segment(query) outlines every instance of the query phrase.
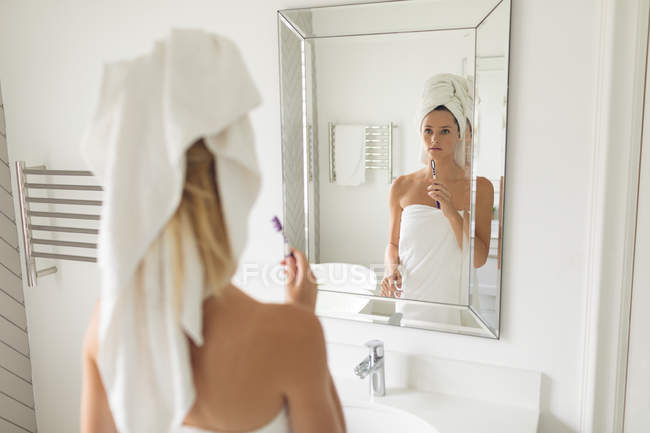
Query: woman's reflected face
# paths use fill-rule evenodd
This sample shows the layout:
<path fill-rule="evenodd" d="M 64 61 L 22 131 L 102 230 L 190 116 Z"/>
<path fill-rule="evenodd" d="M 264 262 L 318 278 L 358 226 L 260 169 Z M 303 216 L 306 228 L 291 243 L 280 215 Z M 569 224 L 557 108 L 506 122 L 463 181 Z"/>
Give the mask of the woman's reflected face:
<path fill-rule="evenodd" d="M 454 158 L 455 147 L 459 141 L 459 128 L 453 115 L 448 110 L 434 110 L 427 115 L 422 122 L 421 133 L 424 148 L 429 158 L 435 160 L 439 160 L 449 158 Z"/>

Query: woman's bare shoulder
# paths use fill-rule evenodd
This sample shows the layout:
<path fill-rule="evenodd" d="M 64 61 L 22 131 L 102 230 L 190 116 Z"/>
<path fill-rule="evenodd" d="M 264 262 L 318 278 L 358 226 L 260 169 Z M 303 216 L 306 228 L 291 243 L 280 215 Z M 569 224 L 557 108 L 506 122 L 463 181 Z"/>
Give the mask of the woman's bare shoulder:
<path fill-rule="evenodd" d="M 476 181 L 477 189 L 481 189 L 487 191 L 494 191 L 494 187 L 491 181 L 485 177 L 479 176 L 476 179 Z"/>
<path fill-rule="evenodd" d="M 415 171 L 415 172 L 404 174 L 397 177 L 393 185 L 397 186 L 402 187 L 414 181 L 417 177 L 419 173 L 419 171 Z"/>
<path fill-rule="evenodd" d="M 401 175 L 396 178 L 391 186 L 390 193 L 392 197 L 399 198 L 406 192 L 413 183 L 416 177 L 417 172 L 410 173 Z"/>
<path fill-rule="evenodd" d="M 259 335 L 261 340 L 266 339 L 298 337 L 304 334 L 313 334 L 320 330 L 320 324 L 315 314 L 308 309 L 289 303 L 268 303 L 262 302 L 245 293 L 242 289 L 233 286 L 233 290 L 229 290 L 230 296 L 219 298 L 211 298 L 204 303 L 204 316 L 206 320 L 215 320 L 220 321 L 229 320 L 235 317 L 246 322 L 255 335 Z M 217 324 L 224 327 L 223 323 Z"/>
<path fill-rule="evenodd" d="M 311 310 L 290 304 L 263 304 L 259 317 L 261 326 L 258 336 L 260 343 L 266 347 L 265 352 L 269 353 L 270 364 L 278 378 L 282 378 L 283 388 L 301 386 L 300 383 L 306 375 L 314 374 L 314 370 L 327 369 L 326 345 L 323 330 L 318 318 Z"/>
<path fill-rule="evenodd" d="M 273 329 L 278 335 L 293 340 L 322 338 L 322 328 L 318 319 L 314 312 L 297 305 L 288 303 L 286 304 L 262 304 L 263 313 L 266 317 L 266 322 L 273 325 Z"/>

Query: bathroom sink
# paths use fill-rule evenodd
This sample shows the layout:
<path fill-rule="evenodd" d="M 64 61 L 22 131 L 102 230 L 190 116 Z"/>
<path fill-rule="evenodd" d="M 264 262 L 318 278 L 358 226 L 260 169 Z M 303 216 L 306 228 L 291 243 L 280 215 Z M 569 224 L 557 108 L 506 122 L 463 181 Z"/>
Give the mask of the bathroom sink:
<path fill-rule="evenodd" d="M 343 405 L 343 409 L 348 433 L 393 433 L 397 432 L 420 433 L 440 433 L 435 428 L 423 420 L 414 415 L 402 410 L 382 405 L 374 404 L 348 403 Z"/>
<path fill-rule="evenodd" d="M 347 296 L 341 297 L 340 292 L 368 295 L 375 295 L 377 286 L 376 274 L 370 269 L 362 265 L 343 263 L 319 263 L 310 265 L 319 283 L 319 294 L 317 302 L 317 314 L 333 317 L 341 317 L 345 318 L 358 317 L 358 313 L 368 304 L 368 300 L 364 297 Z"/>
<path fill-rule="evenodd" d="M 364 294 L 375 294 L 377 287 L 377 280 L 375 272 L 363 265 L 346 263 L 319 263 L 315 264 L 309 264 L 320 285 L 319 289 L 337 292 L 350 292 Z"/>

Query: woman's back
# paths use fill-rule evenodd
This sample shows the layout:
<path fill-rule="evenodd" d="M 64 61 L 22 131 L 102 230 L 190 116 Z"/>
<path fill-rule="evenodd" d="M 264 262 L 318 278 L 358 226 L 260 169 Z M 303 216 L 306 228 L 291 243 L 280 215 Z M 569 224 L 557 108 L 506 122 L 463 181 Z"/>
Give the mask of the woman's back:
<path fill-rule="evenodd" d="M 265 304 L 254 300 L 232 285 L 226 286 L 218 297 L 211 296 L 203 302 L 203 345 L 199 347 L 190 344 L 190 353 L 196 398 L 178 433 L 218 432 L 241 433 L 247 432 L 266 433 L 340 433 L 345 431 L 342 408 L 328 368 L 324 337 L 320 323 L 314 313 L 316 290 L 314 277 L 303 254 L 292 248 L 293 257 L 286 258 L 288 304 Z M 82 432 L 117 432 L 108 403 L 105 388 L 97 366 L 99 317 L 101 309 L 98 304 L 89 324 L 84 343 L 84 386 L 82 400 Z"/>
<path fill-rule="evenodd" d="M 204 323 L 203 327 L 204 345 L 200 347 L 192 346 L 191 353 L 195 387 L 197 395 L 196 400 L 186 419 L 186 424 L 220 432 L 243 432 L 254 431 L 281 417 L 286 405 L 295 363 L 301 362 L 301 352 L 295 353 L 295 344 L 317 346 L 315 340 L 321 337 L 314 315 L 293 305 L 281 304 L 264 304 L 256 301 L 233 286 L 229 286 L 219 298 L 209 297 L 203 304 Z"/>

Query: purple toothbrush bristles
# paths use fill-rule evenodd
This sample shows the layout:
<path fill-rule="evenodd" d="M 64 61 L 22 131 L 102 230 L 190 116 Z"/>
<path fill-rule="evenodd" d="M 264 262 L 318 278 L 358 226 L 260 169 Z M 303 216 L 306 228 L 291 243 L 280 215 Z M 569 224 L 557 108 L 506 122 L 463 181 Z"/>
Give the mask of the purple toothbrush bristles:
<path fill-rule="evenodd" d="M 271 221 L 277 231 L 282 231 L 283 227 L 278 217 L 276 216 L 274 216 Z"/>
<path fill-rule="evenodd" d="M 281 233 L 286 242 L 286 238 L 284 235 L 283 228 L 282 224 L 277 216 L 274 216 L 271 221 L 276 231 Z"/>
<path fill-rule="evenodd" d="M 290 252 L 288 242 L 284 233 L 283 226 L 281 222 L 277 216 L 274 216 L 271 221 L 273 226 L 276 231 L 282 234 L 285 246 L 285 256 L 289 256 L 293 257 L 293 253 Z"/>

